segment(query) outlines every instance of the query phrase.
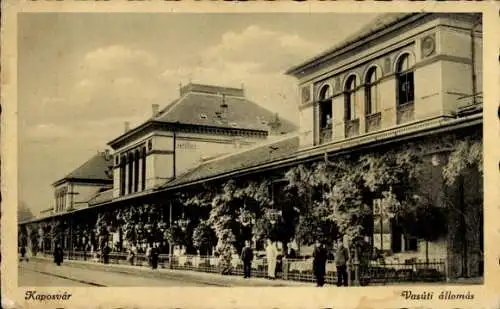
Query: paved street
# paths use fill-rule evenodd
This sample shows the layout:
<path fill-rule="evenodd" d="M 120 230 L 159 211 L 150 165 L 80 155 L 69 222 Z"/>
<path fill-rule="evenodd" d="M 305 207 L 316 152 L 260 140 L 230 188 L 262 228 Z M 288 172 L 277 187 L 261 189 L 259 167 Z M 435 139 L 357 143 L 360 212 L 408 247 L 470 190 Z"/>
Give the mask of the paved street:
<path fill-rule="evenodd" d="M 104 269 L 95 269 L 65 265 L 58 266 L 50 262 L 44 261 L 31 260 L 29 263 L 20 263 L 19 272 L 19 286 L 111 286 L 115 287 L 126 286 L 209 286 L 205 283 L 191 282 L 174 278 L 169 279 L 164 277 L 160 278 L 148 277 L 125 273 L 111 272 Z"/>
<path fill-rule="evenodd" d="M 19 268 L 19 277 L 18 286 L 55 286 L 62 287 L 60 286 L 69 287 L 88 287 L 89 285 L 85 283 L 73 280 L 66 279 L 47 274 L 42 273 L 35 271 L 22 267 L 24 268 Z"/>
<path fill-rule="evenodd" d="M 65 261 L 60 267 L 48 260 L 44 259 L 32 259 L 27 263 L 19 263 L 19 286 L 111 286 L 115 287 L 126 286 L 154 286 L 158 287 L 179 286 L 193 287 L 210 286 L 310 286 L 311 284 L 277 280 L 270 281 L 260 278 L 244 279 L 240 277 L 185 271 L 162 269 L 153 270 L 143 267 L 137 267 L 125 265 L 107 265 L 76 261 Z"/>

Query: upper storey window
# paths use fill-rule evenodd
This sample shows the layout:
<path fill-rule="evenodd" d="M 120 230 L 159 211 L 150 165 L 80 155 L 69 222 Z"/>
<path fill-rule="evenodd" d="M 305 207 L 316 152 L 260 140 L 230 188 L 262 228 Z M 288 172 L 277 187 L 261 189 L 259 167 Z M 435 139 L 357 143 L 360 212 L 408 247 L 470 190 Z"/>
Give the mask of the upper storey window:
<path fill-rule="evenodd" d="M 365 85 L 366 107 L 365 111 L 366 115 L 374 114 L 379 112 L 378 86 L 378 82 L 380 78 L 380 73 L 377 67 L 374 66 L 369 69 L 366 76 Z"/>
<path fill-rule="evenodd" d="M 413 63 L 411 55 L 406 53 L 400 56 L 396 64 L 397 92 L 396 90 L 397 110 L 397 123 L 400 124 L 412 121 L 414 120 L 414 80 Z"/>
<path fill-rule="evenodd" d="M 322 128 L 331 127 L 332 123 L 332 92 L 330 86 L 326 85 L 321 89 L 319 98 L 320 112 L 320 127 Z"/>
<path fill-rule="evenodd" d="M 413 103 L 414 99 L 414 78 L 413 65 L 412 60 L 409 54 L 403 54 L 398 60 L 396 68 L 397 80 L 397 101 L 399 105 L 405 105 L 403 104 Z"/>
<path fill-rule="evenodd" d="M 356 89 L 357 85 L 356 80 L 356 76 L 354 75 L 350 75 L 352 76 L 349 76 L 345 85 L 344 95 L 345 97 L 345 120 L 352 120 L 357 119 L 356 100 Z"/>
<path fill-rule="evenodd" d="M 332 99 L 333 93 L 331 87 L 328 85 L 326 85 L 321 88 L 319 95 L 319 115 L 320 135 L 319 142 L 323 143 L 331 140 L 332 136 L 332 123 L 333 119 L 332 108 Z"/>

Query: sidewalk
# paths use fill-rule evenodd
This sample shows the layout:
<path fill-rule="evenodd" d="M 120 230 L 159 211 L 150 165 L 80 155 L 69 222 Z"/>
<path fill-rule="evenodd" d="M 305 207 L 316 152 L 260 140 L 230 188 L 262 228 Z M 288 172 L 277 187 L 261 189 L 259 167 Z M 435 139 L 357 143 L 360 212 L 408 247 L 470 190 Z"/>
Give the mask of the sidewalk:
<path fill-rule="evenodd" d="M 294 286 L 311 287 L 315 286 L 315 282 L 303 282 L 277 279 L 271 280 L 253 277 L 249 279 L 234 275 L 223 275 L 216 273 L 211 273 L 195 271 L 161 268 L 154 270 L 145 266 L 135 266 L 124 264 L 104 264 L 91 261 L 73 260 L 64 260 L 63 264 L 67 266 L 83 269 L 91 269 L 115 273 L 119 273 L 159 279 L 188 281 L 205 285 L 230 287 L 233 286 L 265 286 L 288 287 Z M 410 285 L 426 285 L 430 286 L 439 285 L 445 286 L 450 285 L 475 285 L 483 283 L 483 278 L 469 278 L 467 279 L 457 279 L 447 282 L 391 282 L 385 283 L 371 282 L 368 286 L 387 286 Z M 40 256 L 32 257 L 33 260 L 44 261 L 52 263 L 52 258 Z M 325 284 L 326 287 L 334 287 L 335 285 L 329 284 Z"/>
<path fill-rule="evenodd" d="M 222 286 L 226 287 L 237 286 L 273 286 L 277 287 L 306 286 L 312 287 L 315 283 L 299 282 L 276 279 L 277 280 L 270 280 L 262 278 L 252 278 L 248 279 L 238 276 L 231 275 L 227 276 L 218 274 L 183 270 L 176 270 L 161 268 L 155 270 L 142 266 L 137 266 L 117 264 L 104 264 L 93 262 L 77 260 L 64 260 L 63 265 L 79 268 L 92 269 L 117 273 L 121 273 L 158 278 L 159 279 L 163 278 L 167 279 L 178 278 L 179 280 L 196 282 L 212 286 Z M 48 262 L 53 262 L 50 258 L 37 256 L 30 259 L 34 260 Z"/>

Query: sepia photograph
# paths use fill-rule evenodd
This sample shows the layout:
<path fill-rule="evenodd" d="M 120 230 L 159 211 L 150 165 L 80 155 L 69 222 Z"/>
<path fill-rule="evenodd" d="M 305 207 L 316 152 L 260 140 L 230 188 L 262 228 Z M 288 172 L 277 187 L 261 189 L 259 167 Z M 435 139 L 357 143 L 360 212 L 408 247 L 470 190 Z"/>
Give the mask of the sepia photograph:
<path fill-rule="evenodd" d="M 479 13 L 415 12 L 399 13 L 117 13 L 19 13 L 17 22 L 18 66 L 18 205 L 17 214 L 18 286 L 25 287 L 314 287 L 332 288 L 392 286 L 480 285 L 484 283 L 483 120 L 483 15 Z"/>

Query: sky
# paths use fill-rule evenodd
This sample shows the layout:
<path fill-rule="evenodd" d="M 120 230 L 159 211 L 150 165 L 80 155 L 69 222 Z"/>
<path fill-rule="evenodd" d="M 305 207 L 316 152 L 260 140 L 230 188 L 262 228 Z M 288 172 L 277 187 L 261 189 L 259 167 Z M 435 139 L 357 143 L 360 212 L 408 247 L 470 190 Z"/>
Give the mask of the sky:
<path fill-rule="evenodd" d="M 185 85 L 189 82 L 238 87 L 244 86 L 248 98 L 285 118 L 298 123 L 298 93 L 296 80 L 284 74 L 287 69 L 331 47 L 375 18 L 375 14 L 289 13 L 210 14 L 196 13 L 21 13 L 18 22 L 18 46 L 19 200 L 36 214 L 54 205 L 54 194 L 51 184 L 77 168 L 98 151 L 106 149 L 106 144 L 124 131 L 124 121 L 129 121 L 133 128 L 151 116 L 151 104 L 158 104 L 163 107 L 179 96 L 179 84 Z"/>

